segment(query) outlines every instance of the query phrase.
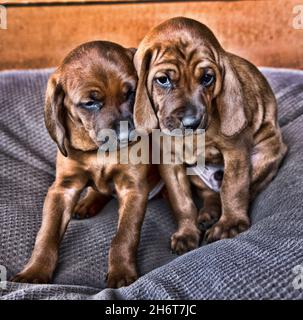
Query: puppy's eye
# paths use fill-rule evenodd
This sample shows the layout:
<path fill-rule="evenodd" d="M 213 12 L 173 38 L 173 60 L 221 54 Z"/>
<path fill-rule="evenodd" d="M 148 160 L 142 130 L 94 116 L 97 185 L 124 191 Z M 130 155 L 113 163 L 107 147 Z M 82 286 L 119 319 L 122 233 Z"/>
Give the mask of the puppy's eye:
<path fill-rule="evenodd" d="M 162 87 L 166 88 L 170 88 L 172 85 L 171 81 L 168 76 L 163 76 L 156 78 L 157 85 L 158 84 Z"/>
<path fill-rule="evenodd" d="M 213 84 L 215 80 L 215 76 L 212 74 L 206 73 L 202 76 L 201 80 L 201 84 L 205 87 L 208 87 Z"/>
<path fill-rule="evenodd" d="M 92 100 L 81 104 L 82 107 L 88 110 L 96 110 L 101 109 L 102 105 L 102 103 L 98 101 L 94 101 Z"/>

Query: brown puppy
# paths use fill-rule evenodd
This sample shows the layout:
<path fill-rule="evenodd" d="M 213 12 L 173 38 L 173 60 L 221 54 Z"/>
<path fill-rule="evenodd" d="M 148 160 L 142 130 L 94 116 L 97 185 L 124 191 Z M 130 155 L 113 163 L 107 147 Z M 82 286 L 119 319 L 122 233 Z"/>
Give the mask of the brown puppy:
<path fill-rule="evenodd" d="M 128 121 L 130 131 L 133 127 L 132 115 L 137 78 L 132 61 L 134 51 L 109 42 L 97 41 L 84 44 L 70 53 L 49 80 L 46 94 L 45 123 L 50 134 L 60 150 L 57 154 L 56 179 L 47 194 L 44 205 L 42 225 L 37 237 L 32 256 L 22 272 L 15 276 L 14 281 L 41 283 L 49 282 L 55 269 L 58 258 L 58 249 L 83 188 L 90 187 L 86 197 L 77 206 L 76 213 L 82 217 L 94 215 L 105 205 L 115 190 L 119 203 L 119 216 L 118 229 L 110 247 L 107 286 L 118 287 L 130 284 L 137 278 L 136 261 L 136 254 L 150 186 L 146 181 L 150 165 L 102 164 L 97 157 L 98 148 L 103 142 L 99 140 L 98 136 L 102 129 L 113 129 L 117 132 L 118 140 L 127 139 L 129 132 L 125 133 L 119 131 L 120 120 Z"/>
<path fill-rule="evenodd" d="M 135 127 L 149 130 L 160 127 L 165 133 L 177 128 L 206 129 L 206 163 L 211 164 L 215 163 L 224 164 L 224 177 L 219 195 L 207 188 L 197 176 L 191 179 L 200 190 L 200 194 L 204 199 L 204 207 L 199 214 L 199 222 L 209 222 L 212 218 L 219 219 L 207 232 L 205 239 L 209 242 L 234 236 L 248 228 L 250 224 L 248 213 L 249 202 L 270 182 L 277 172 L 280 163 L 288 149 L 283 142 L 277 120 L 277 109 L 275 97 L 267 81 L 255 66 L 243 59 L 224 50 L 211 31 L 204 25 L 194 20 L 180 17 L 168 20 L 150 31 L 141 42 L 134 59 L 139 78 L 134 114 Z M 184 165 L 162 165 L 161 174 L 166 184 L 170 199 L 178 221 L 180 234 L 188 238 L 188 232 L 191 228 L 196 238 L 197 231 L 193 226 L 195 222 L 194 205 L 191 199 L 189 185 L 186 181 Z M 187 245 L 186 240 L 183 245 Z"/>

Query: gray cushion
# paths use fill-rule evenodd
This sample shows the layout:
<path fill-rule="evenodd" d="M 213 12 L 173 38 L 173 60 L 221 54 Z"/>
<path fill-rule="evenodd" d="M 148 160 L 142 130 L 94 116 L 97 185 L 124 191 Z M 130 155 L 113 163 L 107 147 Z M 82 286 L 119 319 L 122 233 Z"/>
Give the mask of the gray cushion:
<path fill-rule="evenodd" d="M 252 228 L 233 239 L 224 240 L 204 246 L 180 257 L 170 253 L 169 239 L 176 226 L 164 199 L 150 200 L 142 232 L 138 260 L 141 277 L 132 285 L 118 290 L 104 289 L 109 245 L 115 231 L 117 220 L 117 202 L 112 200 L 97 217 L 80 221 L 72 220 L 60 248 L 60 260 L 51 285 L 36 285 L 8 283 L 5 290 L 0 289 L 0 298 L 5 299 L 107 299 L 111 298 L 128 299 L 245 299 L 303 298 L 303 289 L 296 290 L 292 283 L 296 276 L 291 270 L 297 265 L 303 263 L 303 166 L 302 161 L 303 139 L 303 72 L 278 69 L 262 68 L 275 92 L 279 105 L 279 118 L 285 142 L 289 145 L 289 152 L 276 178 L 255 200 L 251 208 Z M 48 188 L 54 179 L 56 146 L 49 137 L 43 123 L 43 105 L 46 82 L 51 70 L 0 72 L 0 249 L 0 265 L 6 266 L 9 277 L 20 271 L 30 256 L 36 235 L 40 225 L 43 202 Z"/>

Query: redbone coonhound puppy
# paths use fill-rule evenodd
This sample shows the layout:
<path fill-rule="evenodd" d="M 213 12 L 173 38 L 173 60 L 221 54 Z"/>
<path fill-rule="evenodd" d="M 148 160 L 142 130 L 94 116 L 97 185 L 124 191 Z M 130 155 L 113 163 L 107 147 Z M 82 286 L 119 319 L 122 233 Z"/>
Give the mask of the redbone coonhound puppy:
<path fill-rule="evenodd" d="M 115 191 L 119 202 L 119 219 L 117 232 L 112 241 L 110 249 L 107 283 L 108 287 L 119 287 L 130 284 L 137 278 L 136 255 L 140 237 L 140 231 L 144 216 L 149 191 L 157 180 L 150 173 L 150 165 L 138 164 L 104 164 L 98 161 L 98 148 L 105 142 L 98 139 L 98 135 L 102 129 L 114 129 L 117 133 L 118 142 L 126 138 L 119 129 L 120 121 L 128 121 L 129 130 L 133 129 L 133 109 L 137 78 L 133 63 L 134 49 L 126 49 L 117 44 L 103 41 L 96 41 L 81 45 L 70 53 L 48 81 L 45 109 L 45 124 L 52 138 L 58 146 L 55 181 L 49 189 L 44 204 L 42 225 L 37 236 L 32 256 L 22 271 L 14 277 L 13 281 L 35 283 L 49 283 L 57 263 L 59 246 L 73 213 L 81 217 L 94 215 L 108 202 Z M 90 188 L 85 198 L 78 203 L 81 193 L 86 187 Z M 147 181 L 148 176 L 153 177 Z"/>
<path fill-rule="evenodd" d="M 277 104 L 273 93 L 267 81 L 258 69 L 248 61 L 224 50 L 210 29 L 196 20 L 180 17 L 169 20 L 152 29 L 141 42 L 135 55 L 134 62 L 139 78 L 134 114 L 135 127 L 150 131 L 156 127 L 168 133 L 175 129 L 206 129 L 206 146 L 205 155 L 206 164 L 224 164 L 224 174 L 220 193 L 215 192 L 205 186 L 201 179 L 196 176 L 186 176 L 185 165 L 161 165 L 161 174 L 166 184 L 170 201 L 178 221 L 179 233 L 183 240 L 175 249 L 181 253 L 198 245 L 198 235 L 196 209 L 191 197 L 190 184 L 186 181 L 188 177 L 196 186 L 200 195 L 204 201 L 204 207 L 199 211 L 198 222 L 209 222 L 214 219 L 220 219 L 206 232 L 206 241 L 210 242 L 235 236 L 249 227 L 250 221 L 248 215 L 249 203 L 274 177 L 283 158 L 287 151 L 287 147 L 283 142 L 277 119 Z M 174 238 L 171 245 L 175 247 Z"/>

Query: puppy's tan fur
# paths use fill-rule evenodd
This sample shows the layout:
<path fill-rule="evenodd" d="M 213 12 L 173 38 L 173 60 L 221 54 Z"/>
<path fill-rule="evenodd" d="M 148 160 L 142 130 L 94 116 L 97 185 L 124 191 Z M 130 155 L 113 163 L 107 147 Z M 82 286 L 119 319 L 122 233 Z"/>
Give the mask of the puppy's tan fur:
<path fill-rule="evenodd" d="M 199 128 L 206 128 L 206 163 L 224 163 L 224 176 L 220 194 L 215 193 L 207 188 L 198 177 L 192 177 L 192 181 L 198 188 L 198 192 L 204 200 L 204 208 L 200 210 L 198 222 L 209 222 L 212 218 L 219 219 L 208 231 L 206 239 L 209 242 L 234 236 L 247 229 L 250 223 L 248 215 L 249 203 L 275 176 L 282 159 L 288 150 L 283 142 L 277 119 L 277 107 L 274 95 L 267 81 L 256 67 L 246 60 L 224 50 L 212 32 L 204 25 L 188 18 L 174 18 L 163 23 L 149 32 L 141 42 L 135 55 L 135 64 L 139 77 L 135 108 L 135 126 L 149 130 L 160 127 L 164 131 L 183 128 L 181 118 L 186 112 L 188 106 L 193 104 L 202 116 Z M 162 165 L 161 172 L 178 221 L 180 237 L 186 239 L 179 244 L 171 243 L 182 252 L 187 245 L 190 231 L 197 238 L 198 231 L 195 227 L 195 207 L 191 199 L 190 188 L 183 165 Z M 215 77 L 215 82 L 208 87 L 203 87 L 200 82 L 204 74 L 211 72 Z M 172 85 L 168 90 L 160 86 L 156 80 L 164 75 L 170 78 Z"/>
<path fill-rule="evenodd" d="M 95 215 L 108 201 L 115 190 L 119 203 L 119 219 L 117 232 L 112 241 L 109 254 L 109 261 L 107 285 L 111 287 L 118 287 L 130 284 L 137 278 L 136 255 L 140 237 L 140 231 L 146 207 L 148 192 L 156 181 L 152 178 L 153 183 L 146 182 L 150 171 L 150 165 L 102 164 L 98 159 L 97 154 L 98 148 L 102 143 L 96 138 L 101 129 L 113 129 L 118 121 L 127 119 L 131 121 L 137 78 L 132 61 L 134 51 L 109 42 L 96 41 L 82 45 L 70 53 L 49 80 L 46 94 L 45 121 L 48 131 L 60 150 L 57 154 L 56 173 L 55 181 L 48 191 L 44 204 L 42 225 L 38 234 L 32 256 L 22 271 L 12 280 L 22 282 L 45 283 L 50 281 L 58 260 L 58 248 L 74 211 L 82 217 Z M 93 99 L 103 104 L 102 107 L 92 110 L 84 108 L 85 103 Z M 78 203 L 81 192 L 85 187 L 89 187 L 86 197 Z"/>

